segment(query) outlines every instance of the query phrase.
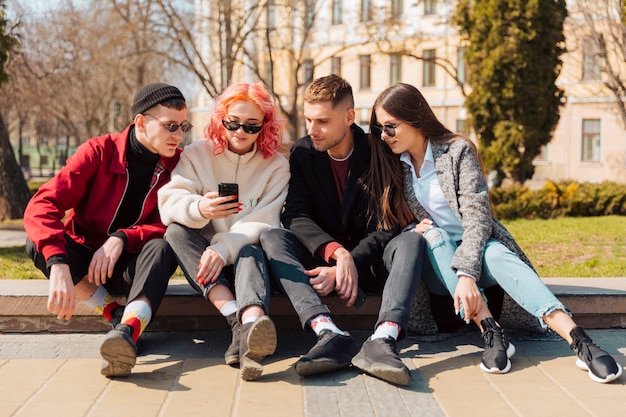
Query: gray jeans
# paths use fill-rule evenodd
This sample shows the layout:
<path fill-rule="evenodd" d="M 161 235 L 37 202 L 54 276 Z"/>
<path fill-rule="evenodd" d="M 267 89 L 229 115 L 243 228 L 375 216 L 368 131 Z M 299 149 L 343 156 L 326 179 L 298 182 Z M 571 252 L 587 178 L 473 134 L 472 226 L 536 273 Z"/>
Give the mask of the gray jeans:
<path fill-rule="evenodd" d="M 217 284 L 222 284 L 231 288 L 230 281 L 234 278 L 234 291 L 240 312 L 250 305 L 260 305 L 268 314 L 270 283 L 265 253 L 259 245 L 246 245 L 240 251 L 233 267 L 225 267 L 215 283 L 211 283 L 205 286 L 198 283 L 195 279 L 199 270 L 198 266 L 201 255 L 211 243 L 200 234 L 200 230 L 192 229 L 177 223 L 173 223 L 167 227 L 165 238 L 173 248 L 182 270 L 190 285 L 207 299 L 209 291 Z"/>
<path fill-rule="evenodd" d="M 385 321 L 395 322 L 401 326 L 401 338 L 404 337 L 408 323 L 412 302 L 419 287 L 425 256 L 425 241 L 420 233 L 403 232 L 388 243 L 384 251 L 382 259 L 372 259 L 368 269 L 359 271 L 359 285 L 366 291 L 375 286 L 382 289 L 382 301 L 376 326 Z M 303 270 L 327 264 L 320 258 L 311 254 L 292 232 L 285 229 L 272 229 L 261 234 L 261 244 L 266 253 L 271 273 L 290 300 L 304 329 L 310 319 L 320 314 L 331 314 L 309 282 L 309 278 Z"/>

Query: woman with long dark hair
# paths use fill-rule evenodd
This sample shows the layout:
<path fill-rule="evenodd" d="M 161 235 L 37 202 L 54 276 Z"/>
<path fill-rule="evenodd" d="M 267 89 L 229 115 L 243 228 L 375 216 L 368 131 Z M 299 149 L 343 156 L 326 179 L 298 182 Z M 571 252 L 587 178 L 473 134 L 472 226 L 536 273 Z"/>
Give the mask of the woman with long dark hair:
<path fill-rule="evenodd" d="M 423 234 L 427 242 L 427 253 L 441 283 L 454 299 L 455 310 L 466 322 L 475 321 L 486 343 L 480 366 L 483 371 L 491 373 L 507 373 L 511 366 L 509 358 L 516 352 L 491 313 L 481 291 L 498 284 L 522 307 L 564 338 L 577 355 L 576 365 L 587 371 L 592 380 L 602 383 L 613 381 L 621 375 L 622 369 L 609 354 L 595 345 L 585 331 L 573 321 L 569 312 L 540 279 L 529 260 L 508 231 L 493 215 L 489 201 L 488 190 L 481 161 L 474 144 L 468 139 L 454 133 L 441 124 L 418 89 L 410 85 L 401 83 L 389 87 L 379 95 L 374 104 L 370 123 L 372 156 L 369 187 L 379 205 L 371 209 L 381 219 L 379 227 L 386 228 L 395 225 Z"/>

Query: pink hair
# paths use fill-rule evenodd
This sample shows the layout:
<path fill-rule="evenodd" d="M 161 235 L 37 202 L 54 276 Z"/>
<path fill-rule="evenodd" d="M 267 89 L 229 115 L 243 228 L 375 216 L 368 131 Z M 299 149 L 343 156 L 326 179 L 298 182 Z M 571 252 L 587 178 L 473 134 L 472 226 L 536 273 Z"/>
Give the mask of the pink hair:
<path fill-rule="evenodd" d="M 222 122 L 227 113 L 229 106 L 237 101 L 250 101 L 259 107 L 264 114 L 264 122 L 263 127 L 256 140 L 256 144 L 265 159 L 277 153 L 281 145 L 283 132 L 283 122 L 278 118 L 276 106 L 272 98 L 266 89 L 259 84 L 237 83 L 226 88 L 215 100 L 215 107 L 209 123 L 206 127 L 204 133 L 204 138 L 214 142 L 216 155 L 223 153 L 227 146 L 227 141 L 225 137 L 225 129 Z"/>

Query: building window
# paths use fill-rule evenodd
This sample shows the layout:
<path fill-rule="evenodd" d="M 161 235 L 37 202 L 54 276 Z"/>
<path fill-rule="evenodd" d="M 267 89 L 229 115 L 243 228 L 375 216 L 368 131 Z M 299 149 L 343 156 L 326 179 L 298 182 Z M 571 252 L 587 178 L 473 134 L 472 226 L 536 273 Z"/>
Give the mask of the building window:
<path fill-rule="evenodd" d="M 266 9 L 266 14 L 267 26 L 269 30 L 275 29 L 276 19 L 276 9 L 275 5 L 274 0 L 267 0 Z"/>
<path fill-rule="evenodd" d="M 391 54 L 390 57 L 390 85 L 400 82 L 402 79 L 402 56 L 398 54 Z"/>
<path fill-rule="evenodd" d="M 394 18 L 400 18 L 403 13 L 403 0 L 391 0 L 391 17 Z"/>
<path fill-rule="evenodd" d="M 314 71 L 314 64 L 312 59 L 308 59 L 303 61 L 302 66 L 302 73 L 303 85 L 307 85 L 313 81 Z"/>
<path fill-rule="evenodd" d="M 437 0 L 425 0 L 424 3 L 424 15 L 432 15 L 437 13 Z"/>
<path fill-rule="evenodd" d="M 48 155 L 41 155 L 40 158 L 40 165 L 45 166 L 49 164 L 49 160 Z"/>
<path fill-rule="evenodd" d="M 360 21 L 364 22 L 368 22 L 372 20 L 372 0 L 361 0 L 361 10 Z"/>
<path fill-rule="evenodd" d="M 369 89 L 371 86 L 371 60 L 370 55 L 362 55 L 359 57 L 360 67 L 360 89 Z"/>
<path fill-rule="evenodd" d="M 600 162 L 600 146 L 601 144 L 600 119 L 583 119 L 582 126 L 582 141 L 581 160 L 584 162 L 593 162 L 595 163 Z"/>
<path fill-rule="evenodd" d="M 426 87 L 435 86 L 435 70 L 436 68 L 435 63 L 436 53 L 435 49 L 423 50 L 423 80 L 422 85 Z"/>
<path fill-rule="evenodd" d="M 331 60 L 331 73 L 337 75 L 341 77 L 342 64 L 342 60 L 341 57 L 332 57 Z"/>
<path fill-rule="evenodd" d="M 343 23 L 343 0 L 333 0 L 332 3 L 332 25 L 338 25 Z"/>
<path fill-rule="evenodd" d="M 549 149 L 548 145 L 542 145 L 540 148 L 539 154 L 537 155 L 535 159 L 536 161 L 545 162 L 549 161 Z"/>
<path fill-rule="evenodd" d="M 21 145 L 24 146 L 30 146 L 30 137 L 28 136 L 24 136 L 22 137 L 21 138 Z"/>
<path fill-rule="evenodd" d="M 457 79 L 460 84 L 465 84 L 466 78 L 466 63 L 465 58 L 466 48 L 462 47 L 457 49 Z"/>
<path fill-rule="evenodd" d="M 585 37 L 583 40 L 583 46 L 582 79 L 586 81 L 595 80 L 601 80 L 601 71 L 602 71 L 599 51 L 596 43 L 592 37 Z"/>
<path fill-rule="evenodd" d="M 456 132 L 461 135 L 462 135 L 467 138 L 469 138 L 469 133 L 468 124 L 466 120 L 464 119 L 457 119 L 456 122 Z"/>

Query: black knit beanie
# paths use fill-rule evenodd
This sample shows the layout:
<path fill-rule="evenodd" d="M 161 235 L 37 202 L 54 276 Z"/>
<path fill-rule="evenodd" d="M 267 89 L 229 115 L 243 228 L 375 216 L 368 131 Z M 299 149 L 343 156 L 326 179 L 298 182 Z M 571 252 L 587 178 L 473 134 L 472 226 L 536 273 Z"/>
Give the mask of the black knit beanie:
<path fill-rule="evenodd" d="M 156 105 L 172 99 L 179 99 L 185 102 L 185 99 L 181 92 L 177 87 L 162 83 L 152 83 L 143 87 L 135 94 L 133 103 L 131 107 L 132 116 L 133 118 L 138 114 L 143 113 Z"/>

